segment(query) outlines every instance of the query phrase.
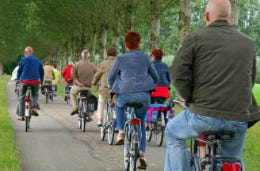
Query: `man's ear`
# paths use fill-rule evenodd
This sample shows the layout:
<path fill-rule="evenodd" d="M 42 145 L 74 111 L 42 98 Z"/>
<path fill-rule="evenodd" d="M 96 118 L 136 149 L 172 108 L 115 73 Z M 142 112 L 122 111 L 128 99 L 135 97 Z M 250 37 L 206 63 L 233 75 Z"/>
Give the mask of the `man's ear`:
<path fill-rule="evenodd" d="M 209 12 L 206 12 L 205 15 L 206 23 L 208 24 L 210 21 Z"/>

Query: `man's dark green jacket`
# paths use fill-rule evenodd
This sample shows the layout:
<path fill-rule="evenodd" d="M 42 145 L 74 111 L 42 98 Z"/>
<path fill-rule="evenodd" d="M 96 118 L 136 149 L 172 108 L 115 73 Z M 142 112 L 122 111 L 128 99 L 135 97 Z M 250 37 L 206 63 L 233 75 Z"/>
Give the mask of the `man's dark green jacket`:
<path fill-rule="evenodd" d="M 174 59 L 172 66 L 170 68 L 171 78 L 176 89 L 180 96 L 190 103 L 189 108 L 193 113 L 210 117 L 221 119 L 240 121 L 252 121 L 260 119 L 260 113 L 252 94 L 252 88 L 255 80 L 256 70 L 256 58 L 255 43 L 252 39 L 233 28 L 224 20 L 219 20 L 197 31 L 193 32 L 186 36 Z"/>

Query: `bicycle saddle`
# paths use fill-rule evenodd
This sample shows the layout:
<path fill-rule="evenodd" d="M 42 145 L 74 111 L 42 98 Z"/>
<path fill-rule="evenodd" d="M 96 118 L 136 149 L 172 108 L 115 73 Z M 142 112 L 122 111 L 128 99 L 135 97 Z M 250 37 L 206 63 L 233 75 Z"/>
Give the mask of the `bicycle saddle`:
<path fill-rule="evenodd" d="M 87 97 L 88 93 L 88 91 L 87 90 L 83 90 L 81 91 L 80 92 L 80 97 Z"/>
<path fill-rule="evenodd" d="M 225 131 L 208 131 L 201 133 L 206 136 L 207 136 L 210 141 L 216 140 L 220 139 L 218 140 L 228 141 L 234 137 L 235 133 L 232 131 L 227 131 L 223 130 Z"/>
<path fill-rule="evenodd" d="M 131 102 L 133 103 L 126 103 L 125 106 L 126 107 L 141 108 L 143 105 L 141 103 Z"/>

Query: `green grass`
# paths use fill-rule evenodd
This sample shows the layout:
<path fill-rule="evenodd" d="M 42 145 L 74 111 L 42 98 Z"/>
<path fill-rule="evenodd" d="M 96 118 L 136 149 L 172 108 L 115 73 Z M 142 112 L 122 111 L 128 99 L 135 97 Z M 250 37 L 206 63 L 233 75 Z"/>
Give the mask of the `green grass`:
<path fill-rule="evenodd" d="M 260 122 L 259 122 L 249 129 L 248 130 L 246 137 L 243 153 L 243 158 L 246 168 L 246 170 L 251 171 L 259 171 L 260 169 L 260 148 L 259 150 L 260 144 Z"/>
<path fill-rule="evenodd" d="M 0 107 L 1 105 L 0 112 L 0 162 L 0 170 L 3 171 L 19 171 L 21 170 L 20 165 L 18 154 L 14 140 L 14 133 L 12 127 L 11 122 L 8 111 L 7 112 L 6 95 L 6 81 L 10 78 L 7 76 L 4 76 L 0 77 Z"/>
<path fill-rule="evenodd" d="M 260 84 L 255 84 L 253 89 L 254 97 L 255 97 L 259 107 L 260 105 Z"/>

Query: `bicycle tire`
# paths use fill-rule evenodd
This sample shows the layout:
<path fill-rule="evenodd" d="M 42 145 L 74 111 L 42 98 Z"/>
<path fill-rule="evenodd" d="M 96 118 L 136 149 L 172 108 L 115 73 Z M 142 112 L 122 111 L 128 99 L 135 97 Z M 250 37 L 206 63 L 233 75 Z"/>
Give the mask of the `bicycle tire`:
<path fill-rule="evenodd" d="M 52 101 L 53 103 L 54 96 L 52 92 L 50 95 L 51 102 Z"/>
<path fill-rule="evenodd" d="M 81 119 L 81 129 L 84 133 L 85 132 L 86 122 L 86 117 L 84 115 Z"/>
<path fill-rule="evenodd" d="M 101 140 L 104 141 L 105 140 L 106 130 L 107 123 L 108 121 L 108 117 L 107 119 L 108 115 L 108 111 L 107 107 L 108 109 L 108 105 L 107 103 L 103 113 L 103 120 L 101 128 L 100 126 L 100 130 Z"/>
<path fill-rule="evenodd" d="M 161 146 L 163 141 L 164 135 L 164 129 L 166 128 L 160 125 L 155 125 L 154 129 L 155 137 L 156 144 L 157 146 Z"/>
<path fill-rule="evenodd" d="M 149 128 L 146 129 L 146 141 L 149 142 L 151 141 L 153 133 L 153 129 L 151 128 L 152 124 L 149 124 Z"/>
<path fill-rule="evenodd" d="M 30 118 L 29 117 L 25 117 L 25 130 L 27 133 L 30 127 L 29 126 L 30 122 Z"/>
<path fill-rule="evenodd" d="M 45 101 L 47 105 L 48 102 L 48 94 L 44 95 L 46 96 Z"/>
<path fill-rule="evenodd" d="M 82 128 L 82 124 L 80 116 L 78 119 L 78 126 L 80 130 Z"/>
<path fill-rule="evenodd" d="M 133 141 L 134 137 L 134 133 L 132 130 L 130 136 L 131 137 L 130 144 L 130 148 L 131 154 L 132 154 L 134 155 L 130 155 L 130 171 L 136 171 L 137 167 L 137 161 L 139 154 L 138 145 L 139 144 Z"/>
<path fill-rule="evenodd" d="M 84 109 L 85 111 L 84 107 L 86 107 L 86 103 L 84 102 L 81 103 L 81 109 L 80 107 L 81 112 L 80 110 L 81 114 L 81 129 L 84 133 L 85 132 L 86 122 L 86 113 L 84 113 Z"/>
<path fill-rule="evenodd" d="M 115 111 L 114 108 L 112 108 L 111 106 L 109 107 L 108 122 L 108 129 L 107 131 L 108 135 L 107 133 L 108 138 L 108 142 L 111 146 L 113 144 L 115 135 L 115 129 L 113 127 L 113 123 L 115 123 L 115 120 L 114 115 Z M 111 105 L 112 104 L 108 104 L 110 105 Z"/>
<path fill-rule="evenodd" d="M 109 124 L 108 131 L 108 143 L 111 145 L 113 145 L 115 135 L 115 131 L 112 126 L 112 122 L 110 126 Z"/>
<path fill-rule="evenodd" d="M 130 157 L 129 150 L 130 146 L 129 148 L 130 139 L 131 139 L 129 135 L 129 124 L 127 121 L 125 124 L 124 130 L 125 134 L 124 143 L 124 162 L 125 170 L 128 171 L 129 171 L 130 167 Z"/>

